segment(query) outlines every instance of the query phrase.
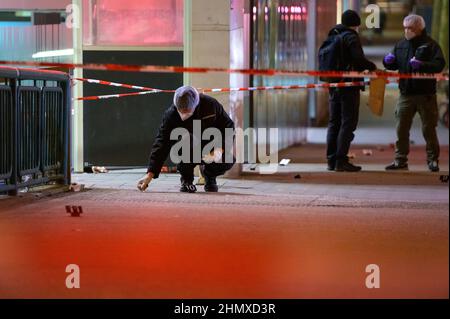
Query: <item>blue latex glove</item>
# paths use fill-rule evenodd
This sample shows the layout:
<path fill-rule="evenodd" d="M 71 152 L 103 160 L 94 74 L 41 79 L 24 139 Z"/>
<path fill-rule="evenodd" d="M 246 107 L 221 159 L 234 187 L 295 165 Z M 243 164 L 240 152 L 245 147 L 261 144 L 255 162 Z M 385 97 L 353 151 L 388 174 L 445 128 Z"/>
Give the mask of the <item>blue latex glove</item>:
<path fill-rule="evenodd" d="M 419 60 L 414 57 L 409 61 L 411 62 L 409 62 L 413 70 L 416 71 L 420 69 L 423 63 L 423 62 Z"/>
<path fill-rule="evenodd" d="M 389 54 L 385 56 L 384 60 L 385 64 L 389 64 L 387 65 L 394 64 L 396 62 L 396 58 L 394 54 L 390 53 Z"/>

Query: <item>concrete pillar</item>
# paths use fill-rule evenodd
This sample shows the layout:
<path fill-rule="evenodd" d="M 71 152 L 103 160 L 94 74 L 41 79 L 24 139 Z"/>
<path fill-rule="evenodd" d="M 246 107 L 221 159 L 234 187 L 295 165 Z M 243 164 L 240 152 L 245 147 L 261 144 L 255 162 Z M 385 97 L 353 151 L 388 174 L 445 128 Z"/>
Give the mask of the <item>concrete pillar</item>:
<path fill-rule="evenodd" d="M 338 24 L 341 23 L 341 16 L 343 12 L 350 9 L 355 11 L 359 13 L 361 9 L 361 5 L 359 0 L 340 0 L 338 1 L 337 2 L 337 22 Z"/>
<path fill-rule="evenodd" d="M 308 0 L 308 10 L 307 35 L 307 40 L 308 68 L 310 70 L 317 70 L 317 45 L 316 41 L 317 25 L 317 0 Z M 316 119 L 316 90 L 308 90 L 308 107 L 309 119 Z M 310 83 L 317 83 L 317 78 L 309 77 Z"/>
<path fill-rule="evenodd" d="M 338 0 L 336 4 L 337 8 L 336 13 L 336 20 L 337 24 L 340 24 L 342 22 L 341 19 L 342 14 L 345 10 L 344 8 L 345 4 L 345 0 Z"/>
<path fill-rule="evenodd" d="M 449 65 L 449 2 L 447 1 L 443 1 L 442 6 L 440 21 L 440 23 L 439 38 L 434 39 L 437 40 L 441 46 L 442 49 L 446 60 L 447 62 L 447 69 Z M 448 81 L 447 84 L 448 86 Z"/>
<path fill-rule="evenodd" d="M 361 8 L 361 1 L 359 0 L 350 0 L 349 8 L 359 13 Z"/>
<path fill-rule="evenodd" d="M 196 67 L 213 67 L 230 68 L 230 0 L 185 0 L 185 23 L 184 58 L 185 66 Z M 191 85 L 200 88 L 212 88 L 229 87 L 229 75 L 225 73 L 207 73 L 201 74 L 192 73 L 185 75 L 185 85 Z M 228 94 L 223 94 L 215 96 L 224 106 L 229 112 L 229 98 Z"/>
<path fill-rule="evenodd" d="M 244 19 L 243 11 L 245 0 L 185 0 L 184 5 L 185 14 L 184 43 L 184 66 L 196 67 L 243 68 L 248 66 L 248 57 L 244 48 L 245 44 Z M 230 75 L 226 73 L 210 73 L 198 74 L 192 73 L 184 75 L 184 83 L 199 88 L 223 88 L 248 85 L 247 77 L 240 75 Z M 224 93 L 213 95 L 224 107 L 235 123 L 236 127 L 243 127 L 243 115 L 244 95 L 240 93 Z M 237 165 L 228 173 L 227 177 L 239 176 L 241 169 L 241 165 Z"/>
<path fill-rule="evenodd" d="M 240 0 L 231 0 L 230 17 L 230 68 L 239 69 L 246 69 L 250 67 L 250 38 L 249 40 L 250 20 L 250 1 Z M 236 128 L 245 130 L 244 123 L 244 109 L 249 96 L 249 92 L 231 92 L 229 98 L 230 104 L 229 113 L 235 124 Z M 230 74 L 230 87 L 249 87 L 249 77 L 241 74 Z M 242 171 L 242 164 L 237 163 L 226 175 L 228 177 L 239 177 Z M 249 107 L 248 102 L 246 107 Z"/>
<path fill-rule="evenodd" d="M 83 139 L 83 101 L 74 101 L 72 105 L 72 163 L 74 172 L 83 172 L 84 168 Z M 72 30 L 73 30 L 73 42 L 74 54 L 73 63 L 78 64 L 83 64 L 83 59 L 82 14 L 82 0 L 72 0 L 74 19 L 77 19 Z M 77 82 L 73 88 L 72 97 L 75 98 L 83 96 L 83 85 L 81 82 Z M 83 78 L 83 70 L 77 67 L 74 71 L 73 77 Z"/>

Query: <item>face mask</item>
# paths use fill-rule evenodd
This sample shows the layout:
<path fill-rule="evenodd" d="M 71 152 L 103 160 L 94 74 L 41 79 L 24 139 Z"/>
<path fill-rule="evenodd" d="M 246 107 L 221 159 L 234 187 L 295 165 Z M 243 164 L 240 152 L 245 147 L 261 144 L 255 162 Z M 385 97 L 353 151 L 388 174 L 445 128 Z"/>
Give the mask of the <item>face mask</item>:
<path fill-rule="evenodd" d="M 182 113 L 178 111 L 178 113 L 180 116 L 182 121 L 186 121 L 188 119 L 193 116 L 194 112 L 190 113 Z"/>
<path fill-rule="evenodd" d="M 408 40 L 410 40 L 417 36 L 416 33 L 413 32 L 409 30 L 406 30 L 405 33 L 405 38 Z"/>

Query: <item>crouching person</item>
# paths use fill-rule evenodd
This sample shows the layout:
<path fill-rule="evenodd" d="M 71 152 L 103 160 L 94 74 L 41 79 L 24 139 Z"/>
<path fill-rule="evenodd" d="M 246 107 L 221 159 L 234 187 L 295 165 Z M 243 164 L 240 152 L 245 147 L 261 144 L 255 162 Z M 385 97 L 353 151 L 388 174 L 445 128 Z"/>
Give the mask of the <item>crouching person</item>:
<path fill-rule="evenodd" d="M 164 114 L 159 131 L 152 148 L 147 174 L 139 182 L 137 188 L 144 192 L 152 180 L 158 178 L 165 161 L 170 154 L 172 161 L 177 163 L 177 169 L 181 176 L 181 184 L 180 191 L 192 193 L 197 191 L 194 181 L 194 167 L 200 164 L 200 169 L 205 179 L 205 184 L 204 188 L 206 192 L 218 192 L 216 178 L 232 168 L 235 161 L 233 154 L 234 145 L 233 141 L 234 129 L 234 123 L 217 100 L 207 95 L 199 94 L 195 88 L 188 86 L 183 86 L 176 90 L 172 104 Z M 210 140 L 213 131 L 220 132 L 220 142 L 216 145 L 217 139 Z M 211 152 L 204 152 L 211 148 Z M 207 136 L 205 140 L 201 137 Z"/>

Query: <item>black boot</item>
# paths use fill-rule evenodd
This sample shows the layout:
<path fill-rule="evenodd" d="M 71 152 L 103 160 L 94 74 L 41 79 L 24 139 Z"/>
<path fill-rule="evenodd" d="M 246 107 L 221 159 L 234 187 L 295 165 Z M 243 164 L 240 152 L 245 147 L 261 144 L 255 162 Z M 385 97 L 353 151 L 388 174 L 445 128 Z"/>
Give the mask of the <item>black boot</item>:
<path fill-rule="evenodd" d="M 430 171 L 433 172 L 438 172 L 440 171 L 439 162 L 437 161 L 430 161 L 429 163 L 428 161 L 428 166 Z"/>
<path fill-rule="evenodd" d="M 348 161 L 337 161 L 336 164 L 335 171 L 338 172 L 358 172 L 362 170 L 362 167 L 353 165 Z"/>
<path fill-rule="evenodd" d="M 187 180 L 183 179 L 183 176 L 181 179 L 181 183 L 180 192 L 190 193 L 194 193 L 198 190 L 197 189 L 195 185 L 193 185 L 193 181 L 191 179 Z"/>
<path fill-rule="evenodd" d="M 204 170 L 204 166 L 202 165 L 200 168 L 201 172 L 205 179 L 205 183 L 204 188 L 205 192 L 218 192 L 218 186 L 216 181 L 216 177 L 212 177 L 207 175 Z"/>
<path fill-rule="evenodd" d="M 214 178 L 207 177 L 205 175 L 205 184 L 204 188 L 205 192 L 218 192 L 218 187 L 215 176 Z"/>
<path fill-rule="evenodd" d="M 334 160 L 328 160 L 328 164 L 327 169 L 329 171 L 334 171 L 336 167 L 336 161 Z"/>
<path fill-rule="evenodd" d="M 385 169 L 388 171 L 392 171 L 407 170 L 409 169 L 407 163 L 401 163 L 397 161 L 394 161 L 394 162 L 387 166 L 386 167 Z"/>

